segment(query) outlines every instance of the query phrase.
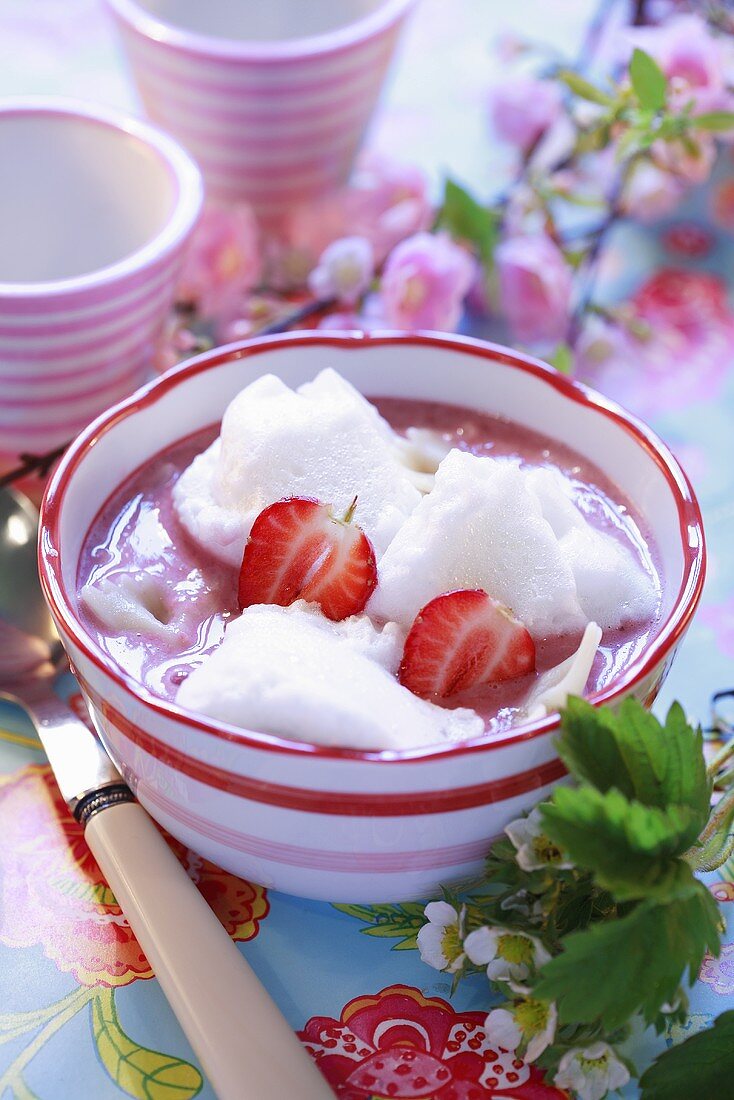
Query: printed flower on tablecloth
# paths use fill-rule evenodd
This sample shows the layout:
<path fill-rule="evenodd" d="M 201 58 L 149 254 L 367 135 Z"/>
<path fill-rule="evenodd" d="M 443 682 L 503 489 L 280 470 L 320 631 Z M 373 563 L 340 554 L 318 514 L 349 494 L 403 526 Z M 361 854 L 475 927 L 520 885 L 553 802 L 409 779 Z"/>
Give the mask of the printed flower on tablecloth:
<path fill-rule="evenodd" d="M 719 881 L 709 885 L 709 889 L 713 896 L 719 903 L 734 902 L 734 883 L 727 881 Z"/>
<path fill-rule="evenodd" d="M 722 945 L 720 956 L 716 958 L 707 953 L 703 960 L 698 980 L 712 988 L 714 992 L 723 996 L 734 994 L 734 943 Z"/>
<path fill-rule="evenodd" d="M 734 315 L 727 302 L 728 291 L 725 281 L 710 273 L 665 268 L 655 274 L 638 290 L 629 303 L 629 316 L 648 331 L 644 339 L 620 336 L 601 361 L 581 351 L 579 375 L 642 417 L 654 418 L 664 411 L 685 409 L 693 403 L 716 398 L 727 376 L 731 345 L 734 338 Z"/>
<path fill-rule="evenodd" d="M 10 947 L 40 946 L 62 971 L 73 973 L 81 985 L 124 986 L 138 979 L 152 978 L 152 971 L 114 897 L 84 841 L 82 829 L 67 812 L 48 765 L 31 765 L 0 780 L 0 942 Z M 269 908 L 265 889 L 232 876 L 187 851 L 182 845 L 168 838 L 177 855 L 234 940 L 254 939 Z"/>
<path fill-rule="evenodd" d="M 374 1096 L 407 1100 L 484 1100 L 495 1097 L 512 1097 L 518 1100 L 561 1100 L 567 1094 L 543 1082 L 542 1074 L 505 1051 L 490 1045 L 484 1028 L 485 1012 L 456 1012 L 448 1002 L 438 998 L 426 998 L 416 988 L 395 985 L 375 994 L 354 998 L 343 1009 L 340 1018 L 312 1017 L 299 1035 L 341 1100 L 371 1100 Z"/>

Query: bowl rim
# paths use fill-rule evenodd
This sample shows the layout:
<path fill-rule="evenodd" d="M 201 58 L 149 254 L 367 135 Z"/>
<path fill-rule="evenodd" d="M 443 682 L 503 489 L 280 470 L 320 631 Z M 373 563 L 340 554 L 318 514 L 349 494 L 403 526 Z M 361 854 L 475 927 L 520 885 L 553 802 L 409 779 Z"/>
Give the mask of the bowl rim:
<path fill-rule="evenodd" d="M 384 0 L 371 12 L 335 30 L 313 35 L 273 41 L 242 40 L 206 34 L 173 24 L 151 13 L 135 0 L 105 0 L 108 6 L 119 20 L 131 26 L 138 34 L 158 44 L 197 58 L 206 58 L 229 62 L 250 62 L 260 64 L 307 59 L 315 57 L 339 54 L 379 36 L 413 7 L 418 0 Z"/>
<path fill-rule="evenodd" d="M 17 115 L 33 117 L 57 117 L 113 131 L 119 135 L 132 137 L 152 150 L 173 184 L 174 196 L 171 212 L 155 234 L 140 247 L 110 264 L 82 274 L 66 278 L 34 282 L 0 281 L 0 299 L 30 300 L 50 298 L 57 299 L 75 295 L 123 281 L 158 263 L 183 244 L 199 219 L 204 199 L 204 188 L 201 172 L 192 157 L 169 135 L 151 124 L 114 110 L 63 97 L 30 96 L 0 98 L 0 120 Z"/>
<path fill-rule="evenodd" d="M 66 591 L 61 566 L 60 518 L 64 498 L 77 466 L 105 433 L 192 377 L 226 363 L 278 349 L 306 345 L 355 351 L 388 346 L 429 346 L 496 361 L 529 374 L 558 391 L 563 397 L 603 415 L 625 430 L 659 467 L 669 486 L 677 507 L 684 561 L 683 577 L 670 614 L 643 653 L 606 687 L 587 696 L 593 704 L 610 703 L 624 695 L 664 661 L 684 635 L 699 602 L 705 578 L 706 550 L 701 511 L 689 480 L 670 450 L 646 424 L 591 388 L 564 375 L 542 361 L 502 346 L 470 337 L 427 332 L 329 333 L 311 331 L 251 338 L 205 352 L 166 372 L 102 414 L 72 442 L 47 484 L 41 508 L 38 553 L 39 572 L 44 595 L 57 621 L 85 657 L 149 712 L 222 740 L 243 744 L 255 749 L 321 758 L 386 763 L 435 761 L 468 753 L 504 748 L 531 740 L 557 729 L 557 712 L 531 722 L 522 723 L 499 736 L 486 734 L 458 743 L 432 745 L 406 750 L 365 750 L 297 741 L 230 725 L 186 711 L 152 693 L 124 671 L 97 645 L 81 622 Z"/>

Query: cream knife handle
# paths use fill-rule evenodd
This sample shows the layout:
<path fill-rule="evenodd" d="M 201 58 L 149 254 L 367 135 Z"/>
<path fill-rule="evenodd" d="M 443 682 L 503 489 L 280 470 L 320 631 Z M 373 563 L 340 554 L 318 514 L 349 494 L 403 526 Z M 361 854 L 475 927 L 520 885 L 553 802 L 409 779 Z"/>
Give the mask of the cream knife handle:
<path fill-rule="evenodd" d="M 219 1100 L 333 1100 L 333 1094 L 322 1075 L 141 806 L 135 802 L 124 802 L 93 813 L 86 823 L 85 838 L 154 971 Z"/>

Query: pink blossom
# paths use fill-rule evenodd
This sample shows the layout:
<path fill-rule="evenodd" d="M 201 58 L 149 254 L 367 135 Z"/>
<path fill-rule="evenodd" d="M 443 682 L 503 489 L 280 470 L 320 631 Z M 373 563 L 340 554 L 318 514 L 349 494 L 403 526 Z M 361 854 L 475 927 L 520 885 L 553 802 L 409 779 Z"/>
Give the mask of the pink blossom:
<path fill-rule="evenodd" d="M 646 160 L 637 164 L 625 186 L 621 198 L 621 206 L 624 213 L 646 223 L 654 221 L 670 213 L 679 205 L 684 193 L 683 184 L 669 172 Z"/>
<path fill-rule="evenodd" d="M 628 34 L 629 40 L 654 57 L 669 80 L 671 104 L 680 108 L 693 99 L 696 113 L 722 108 L 725 89 L 726 49 L 721 39 L 712 34 L 704 19 L 694 14 L 682 14 L 671 18 L 659 26 L 635 29 Z"/>
<path fill-rule="evenodd" d="M 603 363 L 615 356 L 622 355 L 629 351 L 629 339 L 622 327 L 591 313 L 586 319 L 574 348 L 577 364 L 587 367 Z"/>
<path fill-rule="evenodd" d="M 528 150 L 534 145 L 556 120 L 561 110 L 562 94 L 559 85 L 552 81 L 520 75 L 506 78 L 496 85 L 491 94 L 490 113 L 495 130 L 501 139 L 522 150 Z"/>
<path fill-rule="evenodd" d="M 322 199 L 298 205 L 291 213 L 284 227 L 281 241 L 271 250 L 269 282 L 273 285 L 292 287 L 303 281 L 330 243 L 347 236 L 363 236 L 372 246 L 376 265 L 382 263 L 389 252 L 402 240 L 429 227 L 433 217 L 426 176 L 420 169 L 373 154 L 364 154 L 359 160 L 352 179 L 348 186 Z"/>
<path fill-rule="evenodd" d="M 401 243 L 389 254 L 381 282 L 381 300 L 386 323 L 392 327 L 411 330 L 420 329 L 454 330 L 460 318 L 463 300 L 471 286 L 475 271 L 475 264 L 466 251 L 443 234 L 433 235 L 422 231 Z"/>
<path fill-rule="evenodd" d="M 187 251 L 177 290 L 178 298 L 197 307 L 204 316 L 223 321 L 234 315 L 246 292 L 256 284 L 260 276 L 261 262 L 257 222 L 251 208 L 244 204 L 228 207 L 211 204 L 206 207 Z"/>
<path fill-rule="evenodd" d="M 369 286 L 374 270 L 374 259 L 372 246 L 366 238 L 358 236 L 351 236 L 338 239 L 328 246 L 322 254 L 317 265 L 310 273 L 308 283 L 311 292 L 319 299 L 335 298 L 346 305 L 354 304 Z"/>
<path fill-rule="evenodd" d="M 659 167 L 675 175 L 681 182 L 694 185 L 704 183 L 710 176 L 716 158 L 716 144 L 711 134 L 699 133 L 695 137 L 689 136 L 687 143 L 678 140 L 674 141 L 654 141 L 651 150 L 654 160 Z"/>
<path fill-rule="evenodd" d="M 571 303 L 572 283 L 571 270 L 558 246 L 547 235 L 509 237 L 501 242 L 496 251 L 496 261 L 502 310 L 515 336 L 525 342 L 556 341 L 565 333 Z"/>
<path fill-rule="evenodd" d="M 376 260 L 379 264 L 397 244 L 408 237 L 428 229 L 433 219 L 433 208 L 429 198 L 428 181 L 423 171 L 414 165 L 407 165 L 373 153 L 367 153 L 360 158 L 349 191 L 348 204 L 351 230 L 368 238 L 373 246 Z"/>

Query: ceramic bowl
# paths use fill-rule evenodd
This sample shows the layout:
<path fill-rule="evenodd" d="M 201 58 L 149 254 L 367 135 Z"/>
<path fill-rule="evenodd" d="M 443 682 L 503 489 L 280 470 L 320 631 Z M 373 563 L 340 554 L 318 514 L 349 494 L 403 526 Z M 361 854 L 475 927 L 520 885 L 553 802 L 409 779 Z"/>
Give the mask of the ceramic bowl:
<path fill-rule="evenodd" d="M 139 387 L 149 370 L 152 345 L 170 306 L 183 249 L 200 212 L 202 188 L 199 170 L 178 145 L 152 127 L 109 112 L 54 100 L 0 101 L 0 163 L 13 166 L 0 177 L 0 466 L 13 466 L 21 452 L 44 453 L 67 441 L 104 409 Z"/>
<path fill-rule="evenodd" d="M 75 580 L 82 543 L 93 517 L 120 482 L 164 447 L 218 420 L 237 391 L 265 372 L 274 372 L 292 387 L 312 378 L 323 367 L 330 364 L 365 394 L 430 399 L 467 406 L 506 417 L 568 443 L 602 469 L 636 505 L 657 543 L 664 580 L 662 618 L 655 640 L 593 700 L 612 703 L 631 693 L 649 705 L 656 695 L 698 602 L 704 577 L 704 545 L 700 513 L 685 475 L 663 443 L 646 427 L 603 398 L 522 354 L 467 339 L 433 335 L 335 336 L 301 333 L 228 346 L 198 358 L 161 378 L 100 418 L 73 444 L 48 487 L 43 509 L 40 565 L 45 594 L 104 743 L 147 810 L 187 846 L 237 875 L 298 895 L 334 901 L 391 901 L 434 895 L 440 885 L 478 872 L 491 840 L 511 820 L 548 793 L 565 772 L 553 745 L 558 715 L 516 728 L 502 736 L 401 753 L 360 751 L 289 742 L 273 736 L 228 727 L 188 713 L 147 693 L 102 652 L 79 619 Z"/>
<path fill-rule="evenodd" d="M 322 195 L 345 181 L 375 105 L 406 14 L 415 0 L 269 0 L 265 3 L 241 4 L 220 0 L 109 0 L 138 89 L 149 116 L 180 140 L 201 165 L 210 198 L 251 203 L 262 219 L 274 221 L 296 204 Z"/>

